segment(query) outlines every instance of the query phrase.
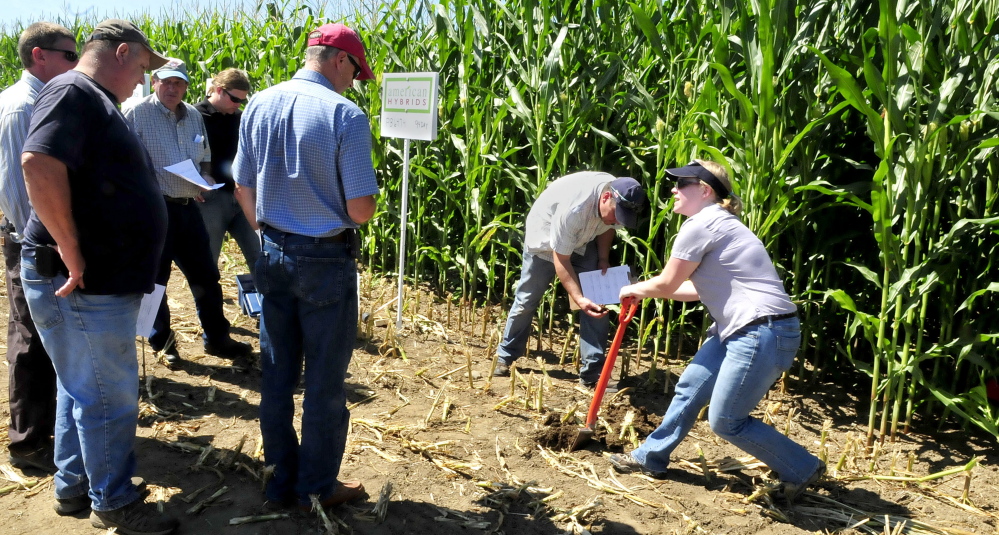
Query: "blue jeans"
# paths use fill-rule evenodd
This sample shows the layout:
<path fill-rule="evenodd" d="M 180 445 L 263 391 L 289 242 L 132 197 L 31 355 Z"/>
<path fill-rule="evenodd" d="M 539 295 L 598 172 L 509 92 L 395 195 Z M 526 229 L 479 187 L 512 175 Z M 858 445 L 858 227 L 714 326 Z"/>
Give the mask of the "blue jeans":
<path fill-rule="evenodd" d="M 344 243 L 318 243 L 317 239 L 267 228 L 264 233 L 263 249 L 255 270 L 255 286 L 263 297 L 260 321 L 260 336 L 262 376 L 260 410 L 260 423 L 264 444 L 265 464 L 277 467 L 265 490 L 268 500 L 284 503 L 294 500 L 308 505 L 310 493 L 324 499 L 335 491 L 346 441 L 349 421 L 344 384 L 356 337 L 358 308 L 356 264 Z M 294 394 L 301 378 L 303 361 L 305 386 L 300 445 L 294 427 Z"/>
<path fill-rule="evenodd" d="M 233 239 L 235 239 L 252 274 L 257 259 L 260 253 L 260 241 L 256 233 L 247 221 L 243 212 L 231 191 L 219 190 L 203 192 L 205 203 L 197 203 L 208 235 L 212 257 L 217 264 L 227 231 Z"/>
<path fill-rule="evenodd" d="M 524 249 L 522 270 L 504 332 L 503 338 L 497 349 L 498 360 L 504 364 L 509 365 L 526 352 L 526 346 L 531 333 L 532 319 L 540 302 L 551 283 L 556 277 L 555 267 L 553 263 L 529 253 Z M 581 368 L 579 374 L 580 380 L 588 383 L 597 382 L 603 367 L 610 322 L 610 318 L 608 314 L 600 318 L 594 318 L 580 311 L 580 354 Z M 596 269 L 599 261 L 596 240 L 588 244 L 584 255 L 572 254 L 571 261 L 577 273 Z"/>
<path fill-rule="evenodd" d="M 51 359 L 57 375 L 57 387 L 54 460 L 58 470 L 54 478 L 56 498 L 71 498 L 88 494 L 95 510 L 104 511 L 118 509 L 138 499 L 140 495 L 130 481 L 136 470 L 134 447 L 138 413 L 138 369 L 135 345 L 135 327 L 142 294 L 88 295 L 75 290 L 66 298 L 57 297 L 54 291 L 66 281 L 65 277 L 46 278 L 37 274 L 34 256 L 23 255 L 21 275 L 26 299 L 43 344 Z"/>
<path fill-rule="evenodd" d="M 171 275 L 171 263 L 175 261 L 189 283 L 203 331 L 203 338 L 206 343 L 219 343 L 229 338 L 230 323 L 223 313 L 223 298 L 217 261 L 213 261 L 209 250 L 207 233 L 201 216 L 192 199 L 188 204 L 166 203 L 168 218 L 167 236 L 157 278 L 157 284 L 166 285 Z M 149 340 L 150 346 L 155 350 L 163 349 L 171 335 L 170 316 L 166 293 L 163 295 Z"/>
<path fill-rule="evenodd" d="M 741 328 L 722 343 L 715 333 L 707 338 L 679 379 L 674 396 L 661 424 L 631 456 L 652 471 L 666 471 L 671 453 L 692 428 L 701 409 L 710 402 L 708 420 L 712 430 L 722 438 L 757 458 L 777 473 L 782 481 L 797 484 L 803 483 L 818 468 L 819 459 L 776 429 L 749 415 L 780 375 L 791 367 L 800 343 L 800 328 L 797 317 Z"/>

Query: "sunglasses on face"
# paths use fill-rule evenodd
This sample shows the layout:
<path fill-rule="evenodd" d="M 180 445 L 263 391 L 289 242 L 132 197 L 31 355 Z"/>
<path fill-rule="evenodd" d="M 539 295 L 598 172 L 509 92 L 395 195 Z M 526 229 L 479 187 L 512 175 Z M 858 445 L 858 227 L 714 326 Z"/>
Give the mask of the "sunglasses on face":
<path fill-rule="evenodd" d="M 38 47 L 42 49 L 49 51 L 62 52 L 66 60 L 70 62 L 76 62 L 79 58 L 78 52 L 74 51 L 43 47 Z"/>
<path fill-rule="evenodd" d="M 239 98 L 233 95 L 227 90 L 224 88 L 221 89 L 225 93 L 232 103 L 237 104 L 241 104 L 247 101 L 249 98 Z"/>
<path fill-rule="evenodd" d="M 698 178 L 688 177 L 683 177 L 676 180 L 676 186 L 677 190 L 682 189 L 688 186 L 698 184 L 701 182 Z"/>
<path fill-rule="evenodd" d="M 355 61 L 353 57 L 348 54 L 347 56 L 349 61 L 353 65 L 354 69 L 353 79 L 357 79 L 361 74 L 362 70 L 359 64 Z"/>
<path fill-rule="evenodd" d="M 617 203 L 624 208 L 628 210 L 635 211 L 639 211 L 639 207 L 637 203 L 630 201 L 626 199 L 614 188 L 610 186 L 610 190 Z"/>

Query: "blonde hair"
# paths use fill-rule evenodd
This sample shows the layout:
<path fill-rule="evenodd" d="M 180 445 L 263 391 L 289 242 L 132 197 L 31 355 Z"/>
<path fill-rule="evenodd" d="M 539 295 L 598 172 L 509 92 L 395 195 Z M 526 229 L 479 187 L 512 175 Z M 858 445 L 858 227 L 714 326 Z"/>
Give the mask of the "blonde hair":
<path fill-rule="evenodd" d="M 729 196 L 724 199 L 718 199 L 716 193 L 716 202 L 724 209 L 734 215 L 740 216 L 743 209 L 743 204 L 741 198 L 734 194 L 728 173 L 724 166 L 712 161 L 695 159 L 694 161 L 710 172 L 718 179 L 725 188 L 729 190 Z"/>

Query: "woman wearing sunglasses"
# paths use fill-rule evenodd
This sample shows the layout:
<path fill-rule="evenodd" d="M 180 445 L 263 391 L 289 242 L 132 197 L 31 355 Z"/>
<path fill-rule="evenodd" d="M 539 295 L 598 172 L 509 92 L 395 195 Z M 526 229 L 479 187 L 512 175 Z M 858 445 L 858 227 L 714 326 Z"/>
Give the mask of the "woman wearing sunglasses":
<path fill-rule="evenodd" d="M 684 167 L 666 170 L 675 179 L 673 211 L 687 217 L 677 235 L 666 267 L 659 276 L 623 288 L 619 293 L 623 304 L 635 298 L 666 298 L 682 301 L 701 300 L 714 320 L 707 337 L 679 379 L 674 396 L 661 424 L 634 452 L 610 456 L 611 465 L 620 472 L 641 472 L 656 478 L 665 478 L 671 453 L 692 428 L 702 408 L 710 403 L 707 417 L 713 432 L 765 463 L 778 475 L 782 483 L 780 491 L 790 503 L 824 474 L 825 464 L 794 441 L 750 414 L 780 375 L 791 367 L 800 343 L 800 329 L 795 306 L 790 300 L 762 242 L 738 219 L 743 203 L 733 193 L 726 169 L 715 162 L 696 160 Z"/>

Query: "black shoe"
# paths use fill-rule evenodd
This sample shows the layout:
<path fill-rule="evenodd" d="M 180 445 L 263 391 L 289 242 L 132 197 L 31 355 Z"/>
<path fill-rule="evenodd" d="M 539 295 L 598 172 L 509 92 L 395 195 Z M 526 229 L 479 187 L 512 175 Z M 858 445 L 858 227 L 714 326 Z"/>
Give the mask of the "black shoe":
<path fill-rule="evenodd" d="M 248 356 L 252 351 L 252 346 L 246 343 L 236 341 L 231 338 L 227 337 L 215 342 L 206 342 L 204 346 L 206 354 L 232 359 L 235 358 Z"/>
<path fill-rule="evenodd" d="M 617 472 L 626 474 L 631 473 L 641 473 L 646 475 L 655 479 L 666 479 L 668 473 L 664 471 L 661 472 L 650 470 L 633 458 L 631 454 L 612 454 L 607 458 Z"/>
<path fill-rule="evenodd" d="M 57 470 L 53 458 L 53 450 L 51 446 L 46 447 L 44 446 L 32 451 L 24 452 L 19 452 L 11 451 L 9 455 L 9 462 L 14 467 L 22 470 L 29 468 L 40 470 L 53 475 Z"/>
<path fill-rule="evenodd" d="M 510 367 L 502 362 L 498 362 L 496 366 L 492 375 L 495 377 L 504 377 L 510 375 Z"/>
<path fill-rule="evenodd" d="M 824 475 L 826 471 L 826 464 L 820 461 L 820 464 L 813 474 L 804 482 L 800 484 L 783 483 L 780 491 L 788 505 L 793 504 L 807 488 L 819 481 Z"/>
<path fill-rule="evenodd" d="M 116 528 L 116 533 L 127 535 L 166 535 L 174 531 L 178 525 L 178 521 L 172 517 L 158 512 L 155 504 L 145 502 L 139 499 L 123 507 L 109 511 L 92 511 L 90 517 L 91 525 L 100 529 Z"/>
<path fill-rule="evenodd" d="M 169 368 L 173 368 L 179 366 L 182 361 L 177 348 L 175 344 L 172 344 L 170 347 L 160 353 L 164 360 L 164 361 Z"/>
<path fill-rule="evenodd" d="M 88 493 L 82 495 L 70 498 L 56 499 L 53 508 L 58 515 L 62 516 L 70 516 L 91 508 L 91 500 Z M 140 500 L 144 500 L 149 494 L 145 480 L 140 477 L 132 477 L 131 482 L 135 487 L 140 496 Z"/>

